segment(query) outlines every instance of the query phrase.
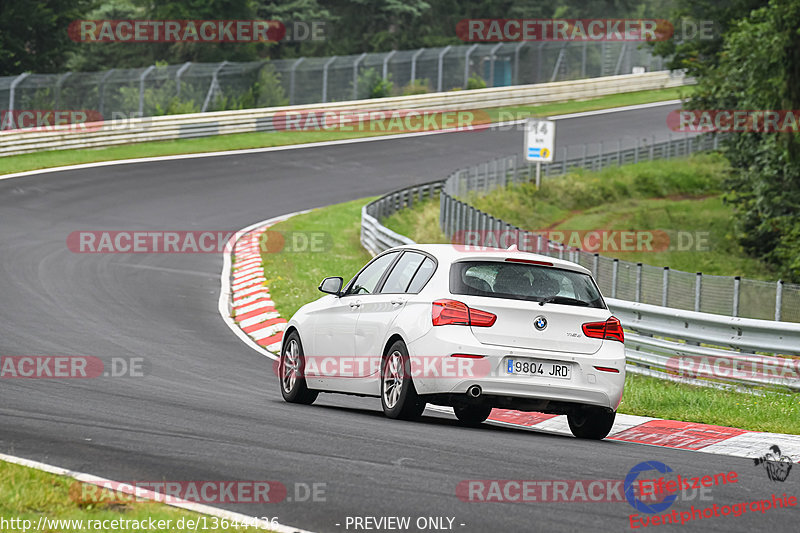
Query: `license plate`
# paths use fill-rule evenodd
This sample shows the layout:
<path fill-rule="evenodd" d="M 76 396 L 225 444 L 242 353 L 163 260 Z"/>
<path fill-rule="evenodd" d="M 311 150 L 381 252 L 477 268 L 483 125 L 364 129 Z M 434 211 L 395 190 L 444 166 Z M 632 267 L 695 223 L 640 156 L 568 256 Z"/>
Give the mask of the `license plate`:
<path fill-rule="evenodd" d="M 569 364 L 557 363 L 527 359 L 507 359 L 507 374 L 512 375 L 519 375 L 564 379 L 571 380 L 571 367 Z"/>

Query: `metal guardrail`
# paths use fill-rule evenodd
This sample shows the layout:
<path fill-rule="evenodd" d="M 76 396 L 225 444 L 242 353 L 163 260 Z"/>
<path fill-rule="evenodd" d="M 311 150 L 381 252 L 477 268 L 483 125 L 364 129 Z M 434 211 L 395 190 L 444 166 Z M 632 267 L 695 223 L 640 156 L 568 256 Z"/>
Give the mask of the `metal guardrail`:
<path fill-rule="evenodd" d="M 658 378 L 711 387 L 749 389 L 761 387 L 800 391 L 800 324 L 721 315 L 631 301 L 649 294 L 643 283 L 643 268 L 656 268 L 637 264 L 638 273 L 628 273 L 634 284 L 623 290 L 622 271 L 619 261 L 601 262 L 601 257 L 548 241 L 544 253 L 578 263 L 592 270 L 604 294 L 613 294 L 606 302 L 626 328 L 626 352 L 629 371 Z M 529 169 L 513 157 L 473 168 L 474 172 L 456 171 L 447 179 L 405 188 L 383 196 L 362 207 L 361 243 L 373 254 L 395 246 L 414 243 L 411 239 L 384 227 L 379 221 L 402 209 L 408 208 L 427 198 L 440 197 L 440 220 L 443 231 L 452 237 L 459 229 L 512 230 L 517 229 L 452 197 L 452 193 L 466 188 L 465 182 L 472 181 L 469 190 L 480 190 L 522 181 L 527 178 Z M 636 148 L 604 154 L 589 161 L 585 166 L 570 160 L 557 161 L 552 166 L 551 175 L 569 170 L 576 166 L 594 168 L 636 160 L 636 153 L 677 156 L 691 153 L 690 142 L 698 149 L 713 147 L 714 140 L 681 139 L 643 150 Z M 678 283 L 674 282 L 659 297 L 671 303 L 670 296 Z M 687 286 L 693 298 L 698 298 L 695 284 Z M 658 267 L 662 280 L 665 271 Z"/>
<path fill-rule="evenodd" d="M 239 133 L 279 131 L 281 120 L 273 120 L 287 112 L 310 111 L 380 110 L 385 111 L 405 109 L 424 110 L 469 110 L 560 102 L 575 99 L 585 99 L 629 92 L 675 87 L 693 83 L 692 79 L 666 71 L 522 86 L 494 88 L 319 104 L 162 116 L 87 124 L 85 129 L 71 125 L 53 126 L 43 130 L 22 130 L 0 131 L 0 156 L 27 153 L 44 150 L 103 147 L 138 142 L 177 139 Z"/>

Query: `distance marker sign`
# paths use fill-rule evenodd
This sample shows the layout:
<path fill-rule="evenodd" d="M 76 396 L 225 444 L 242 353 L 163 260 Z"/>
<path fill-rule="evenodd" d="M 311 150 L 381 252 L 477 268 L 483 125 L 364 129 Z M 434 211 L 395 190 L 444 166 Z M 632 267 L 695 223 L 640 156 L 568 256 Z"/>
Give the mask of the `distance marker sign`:
<path fill-rule="evenodd" d="M 555 149 L 555 122 L 551 121 L 529 118 L 525 125 L 525 152 L 527 160 L 533 162 L 552 162 Z"/>

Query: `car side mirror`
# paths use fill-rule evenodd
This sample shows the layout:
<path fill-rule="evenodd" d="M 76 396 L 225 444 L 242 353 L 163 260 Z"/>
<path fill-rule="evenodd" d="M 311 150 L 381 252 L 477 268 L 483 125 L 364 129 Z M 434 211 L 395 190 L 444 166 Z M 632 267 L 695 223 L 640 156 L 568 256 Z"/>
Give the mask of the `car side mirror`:
<path fill-rule="evenodd" d="M 340 297 L 343 283 L 343 277 L 328 277 L 323 279 L 318 288 L 321 292 L 329 294 L 333 294 Z"/>

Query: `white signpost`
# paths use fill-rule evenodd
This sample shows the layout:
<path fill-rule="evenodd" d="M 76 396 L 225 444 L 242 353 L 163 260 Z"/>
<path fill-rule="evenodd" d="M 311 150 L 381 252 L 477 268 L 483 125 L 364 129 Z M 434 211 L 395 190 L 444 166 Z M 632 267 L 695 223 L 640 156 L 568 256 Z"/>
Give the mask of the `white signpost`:
<path fill-rule="evenodd" d="M 556 125 L 554 121 L 550 121 L 533 118 L 529 118 L 525 125 L 525 149 L 526 159 L 532 162 L 536 162 L 536 187 L 539 188 L 541 180 L 541 162 L 552 162 L 555 149 L 555 133 Z"/>

